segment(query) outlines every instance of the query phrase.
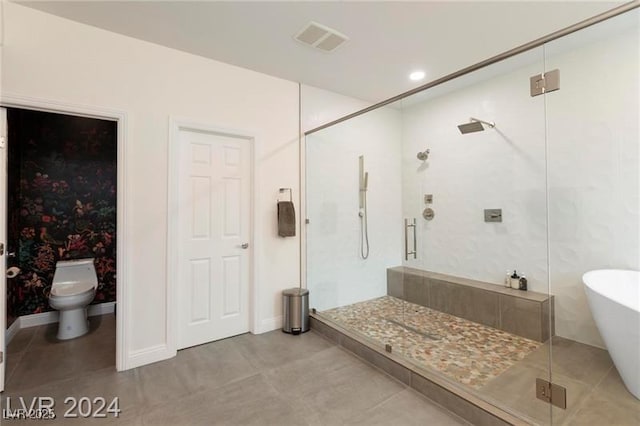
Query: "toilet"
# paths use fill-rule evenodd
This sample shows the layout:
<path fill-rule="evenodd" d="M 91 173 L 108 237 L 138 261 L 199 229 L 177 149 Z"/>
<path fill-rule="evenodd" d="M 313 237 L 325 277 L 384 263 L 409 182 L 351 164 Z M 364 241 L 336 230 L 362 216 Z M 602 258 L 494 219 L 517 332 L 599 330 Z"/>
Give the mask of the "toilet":
<path fill-rule="evenodd" d="M 59 311 L 59 323 L 57 336 L 58 340 L 67 340 L 82 336 L 89 331 L 87 316 L 87 306 L 94 300 L 98 282 L 93 258 L 82 259 L 57 262 L 49 298 L 49 306 Z"/>

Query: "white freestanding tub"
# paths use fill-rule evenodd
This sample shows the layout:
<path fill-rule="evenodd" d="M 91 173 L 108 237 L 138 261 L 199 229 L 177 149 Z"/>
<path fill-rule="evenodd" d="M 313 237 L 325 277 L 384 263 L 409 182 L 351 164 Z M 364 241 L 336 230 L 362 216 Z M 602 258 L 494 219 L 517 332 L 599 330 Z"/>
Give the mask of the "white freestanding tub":
<path fill-rule="evenodd" d="M 613 361 L 626 387 L 636 398 L 640 399 L 640 271 L 620 270 L 594 270 L 584 274 L 583 279 L 589 305 L 597 326 Z"/>

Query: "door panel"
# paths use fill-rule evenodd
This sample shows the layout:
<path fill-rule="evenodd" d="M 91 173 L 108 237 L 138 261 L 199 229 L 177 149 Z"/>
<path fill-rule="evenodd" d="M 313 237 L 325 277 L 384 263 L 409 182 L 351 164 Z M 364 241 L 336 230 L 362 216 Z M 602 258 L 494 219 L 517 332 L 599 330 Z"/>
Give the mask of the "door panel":
<path fill-rule="evenodd" d="M 223 276 L 224 302 L 222 310 L 223 316 L 226 317 L 239 314 L 241 307 L 241 287 L 240 278 L 242 275 L 240 270 L 241 268 L 241 260 L 239 256 L 231 256 L 223 258 Z"/>
<path fill-rule="evenodd" d="M 224 217 L 224 237 L 238 237 L 241 229 L 240 223 L 241 215 L 241 193 L 241 182 L 237 179 L 230 179 L 224 179 L 225 212 Z"/>
<path fill-rule="evenodd" d="M 250 250 L 242 246 L 250 241 L 250 188 L 251 165 L 250 141 L 244 138 L 225 136 L 216 133 L 185 129 L 179 132 L 180 156 L 179 162 L 178 251 L 179 332 L 178 347 L 184 348 L 243 333 L 249 330 L 249 304 Z"/>
<path fill-rule="evenodd" d="M 193 199 L 193 209 L 192 232 L 191 238 L 208 240 L 210 237 L 210 219 L 211 213 L 210 209 L 211 203 L 210 195 L 212 190 L 210 177 L 205 177 L 191 176 L 191 180 Z"/>
<path fill-rule="evenodd" d="M 212 310 L 210 304 L 211 297 L 210 290 L 211 274 L 210 259 L 193 259 L 190 261 L 191 271 L 190 292 L 191 296 L 190 315 L 190 320 L 189 324 L 193 325 L 211 320 L 210 314 Z"/>

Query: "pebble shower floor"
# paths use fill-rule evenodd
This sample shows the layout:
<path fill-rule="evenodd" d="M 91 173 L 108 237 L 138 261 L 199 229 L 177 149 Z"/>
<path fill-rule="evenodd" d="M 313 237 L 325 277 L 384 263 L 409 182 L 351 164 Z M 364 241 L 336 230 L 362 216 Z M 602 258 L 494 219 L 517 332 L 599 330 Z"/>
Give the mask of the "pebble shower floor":
<path fill-rule="evenodd" d="M 390 344 L 393 348 L 394 353 L 400 353 L 417 365 L 433 369 L 458 382 L 475 389 L 479 389 L 538 348 L 541 343 L 457 317 L 398 299 L 391 296 L 385 296 L 378 298 L 321 312 L 324 316 L 348 329 L 353 330 L 383 345 Z"/>

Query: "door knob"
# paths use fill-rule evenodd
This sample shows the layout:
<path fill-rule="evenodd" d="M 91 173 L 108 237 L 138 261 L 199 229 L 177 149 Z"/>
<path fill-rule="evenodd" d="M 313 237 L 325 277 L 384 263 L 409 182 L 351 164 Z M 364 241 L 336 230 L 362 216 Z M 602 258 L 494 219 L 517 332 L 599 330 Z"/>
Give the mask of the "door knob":
<path fill-rule="evenodd" d="M 247 243 L 243 243 L 241 246 L 242 249 L 247 249 L 249 246 L 249 244 Z"/>

